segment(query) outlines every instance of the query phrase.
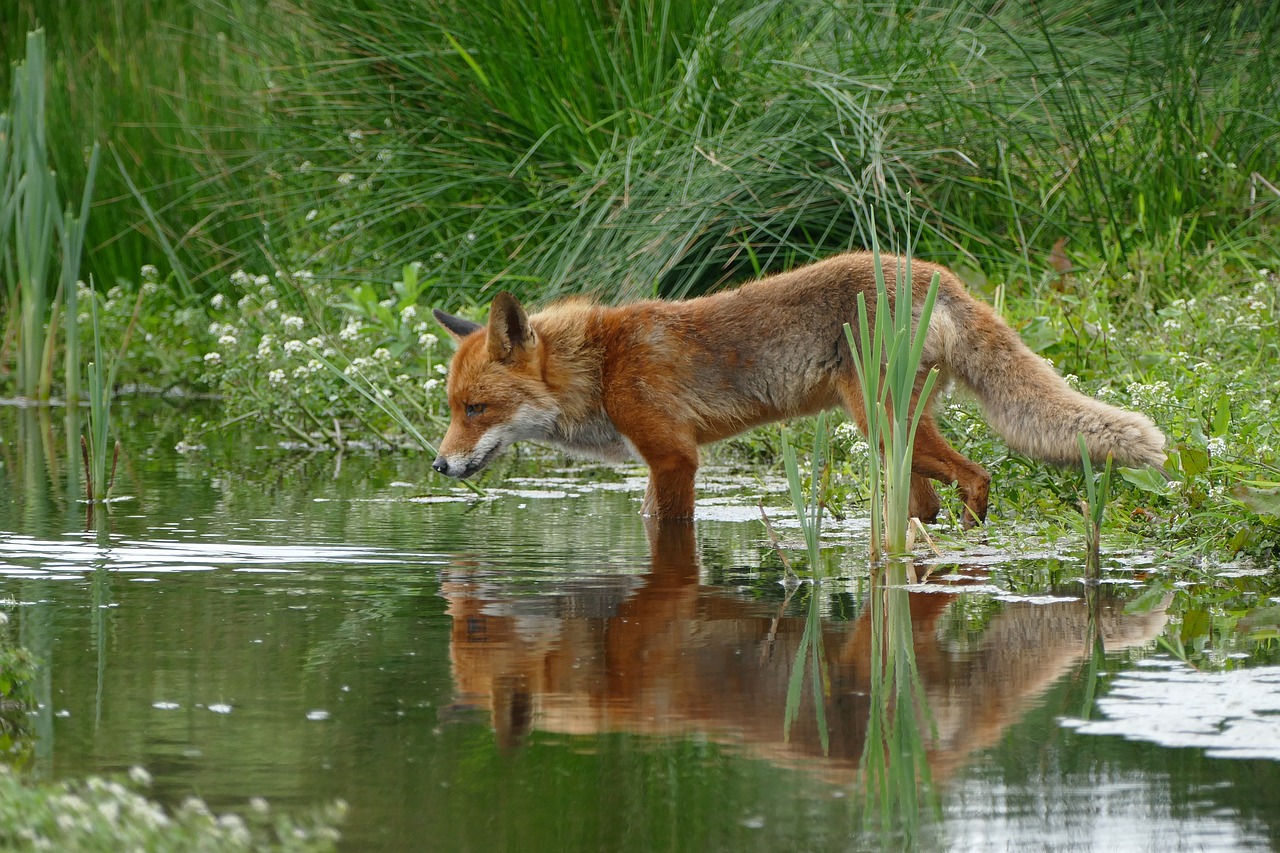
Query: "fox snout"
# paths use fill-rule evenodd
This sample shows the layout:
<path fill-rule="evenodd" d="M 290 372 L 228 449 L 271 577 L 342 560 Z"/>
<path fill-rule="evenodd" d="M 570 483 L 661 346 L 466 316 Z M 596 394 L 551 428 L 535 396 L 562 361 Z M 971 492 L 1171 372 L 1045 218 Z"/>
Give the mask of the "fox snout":
<path fill-rule="evenodd" d="M 466 479 L 481 470 L 489 462 L 489 456 L 477 460 L 459 459 L 452 459 L 440 454 L 432 463 L 433 469 L 443 475 L 459 479 Z"/>

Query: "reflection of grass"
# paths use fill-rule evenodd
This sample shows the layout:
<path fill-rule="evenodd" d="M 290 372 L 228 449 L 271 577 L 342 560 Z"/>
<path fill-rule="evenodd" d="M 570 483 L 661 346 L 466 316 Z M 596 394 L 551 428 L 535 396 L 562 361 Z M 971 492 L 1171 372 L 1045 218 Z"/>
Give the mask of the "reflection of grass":
<path fill-rule="evenodd" d="M 877 583 L 873 581 L 870 605 L 871 631 L 870 711 L 862 762 L 867 797 L 864 821 L 878 824 L 884 835 L 898 829 L 909 846 L 918 837 L 922 807 L 938 808 L 928 761 L 928 747 L 921 730 L 926 726 L 936 740 L 936 728 L 930 712 L 915 655 L 909 593 L 903 586 L 907 579 L 908 563 L 891 559 Z"/>
<path fill-rule="evenodd" d="M 811 671 L 810 680 L 818 731 L 824 754 L 829 748 L 829 736 L 825 713 L 825 701 L 830 689 L 823 646 L 820 607 L 821 598 L 820 537 L 824 503 L 821 492 L 821 482 L 831 453 L 825 414 L 818 417 L 815 433 L 809 492 L 807 499 L 795 451 L 783 434 L 783 455 L 791 499 L 805 540 L 812 583 L 805 627 L 796 655 L 789 682 L 784 717 L 784 736 L 788 738 L 799 708 L 805 673 Z"/>

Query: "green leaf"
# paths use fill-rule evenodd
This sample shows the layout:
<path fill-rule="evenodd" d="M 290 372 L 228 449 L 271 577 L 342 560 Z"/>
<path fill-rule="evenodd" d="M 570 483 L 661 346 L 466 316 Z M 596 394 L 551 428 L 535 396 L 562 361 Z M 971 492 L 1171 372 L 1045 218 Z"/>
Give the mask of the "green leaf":
<path fill-rule="evenodd" d="M 1163 496 L 1171 494 L 1174 489 L 1171 482 L 1155 466 L 1146 466 L 1142 468 L 1132 468 L 1122 467 L 1118 469 L 1124 480 L 1144 492 Z"/>
<path fill-rule="evenodd" d="M 1257 514 L 1275 517 L 1280 517 L 1280 485 L 1270 485 L 1262 486 L 1241 484 L 1232 488 L 1231 492 L 1232 496 Z"/>
<path fill-rule="evenodd" d="M 1199 448 L 1183 446 L 1178 452 L 1183 473 L 1189 477 L 1196 476 L 1205 472 L 1209 466 L 1209 455 L 1206 451 Z"/>
<path fill-rule="evenodd" d="M 1218 398 L 1215 409 L 1211 428 L 1213 437 L 1225 436 L 1230 426 L 1230 402 L 1228 396 L 1224 393 Z"/>
<path fill-rule="evenodd" d="M 1064 337 L 1060 327 L 1045 317 L 1036 317 L 1025 327 L 1021 329 L 1020 334 L 1023 340 L 1033 352 L 1041 353 L 1053 346 L 1062 342 Z"/>

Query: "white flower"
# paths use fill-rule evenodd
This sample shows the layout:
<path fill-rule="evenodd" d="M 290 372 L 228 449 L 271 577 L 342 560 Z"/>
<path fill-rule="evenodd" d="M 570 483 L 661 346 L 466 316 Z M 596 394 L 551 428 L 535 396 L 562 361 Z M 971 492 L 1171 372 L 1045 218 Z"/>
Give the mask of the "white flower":
<path fill-rule="evenodd" d="M 206 364 L 213 365 L 221 363 L 221 356 L 219 352 L 214 351 L 204 354 L 203 360 Z"/>
<path fill-rule="evenodd" d="M 355 181 L 356 177 L 353 173 L 347 172 L 338 176 L 337 181 L 341 186 L 347 186 Z"/>
<path fill-rule="evenodd" d="M 313 221 L 317 218 L 318 214 L 318 209 L 312 209 L 308 211 L 305 217 L 305 221 L 309 222 Z"/>
<path fill-rule="evenodd" d="M 282 369 L 273 369 L 268 374 L 268 379 L 272 385 L 277 385 L 284 383 L 286 378 L 285 371 Z"/>
<path fill-rule="evenodd" d="M 441 364 L 437 364 L 434 368 L 437 373 L 441 375 L 447 375 L 447 369 L 445 365 Z"/>
<path fill-rule="evenodd" d="M 1203 160 L 1207 159 L 1210 155 L 1206 152 L 1202 151 L 1196 154 L 1195 156 L 1197 160 Z"/>
<path fill-rule="evenodd" d="M 391 354 L 387 348 L 383 347 L 378 347 L 373 354 L 373 358 L 380 361 L 387 361 L 391 359 Z"/>
<path fill-rule="evenodd" d="M 146 264 L 141 267 L 141 275 L 143 279 L 149 281 L 158 278 L 159 273 L 157 267 L 151 264 Z"/>
<path fill-rule="evenodd" d="M 1221 455 L 1226 451 L 1227 445 L 1224 437 L 1219 436 L 1208 439 L 1207 448 L 1211 455 Z"/>
<path fill-rule="evenodd" d="M 270 284 L 270 277 L 265 274 L 260 274 L 254 278 L 254 284 L 261 288 L 264 288 Z"/>
<path fill-rule="evenodd" d="M 292 355 L 298 353 L 304 348 L 304 344 L 298 340 L 287 340 L 283 345 L 284 353 Z"/>
<path fill-rule="evenodd" d="M 248 287 L 253 281 L 252 277 L 242 269 L 238 269 L 232 273 L 230 279 L 232 284 L 242 288 Z"/>
<path fill-rule="evenodd" d="M 419 345 L 426 350 L 435 347 L 438 342 L 438 337 L 435 335 L 430 333 L 420 334 L 418 339 Z"/>
<path fill-rule="evenodd" d="M 268 334 L 264 334 L 260 340 L 257 349 L 258 358 L 265 358 L 270 355 L 272 346 L 274 339 L 272 335 Z"/>
<path fill-rule="evenodd" d="M 310 171 L 313 167 L 313 163 L 309 160 L 305 160 L 297 167 L 297 171 L 304 174 Z"/>
<path fill-rule="evenodd" d="M 307 345 L 314 349 L 318 349 L 322 347 L 324 343 L 322 339 L 318 337 L 312 337 L 307 341 Z"/>
<path fill-rule="evenodd" d="M 278 301 L 275 299 L 269 299 L 263 306 L 263 310 L 268 312 L 272 312 L 278 309 Z"/>
<path fill-rule="evenodd" d="M 238 343 L 238 339 L 233 335 L 229 334 L 225 334 L 218 338 L 218 344 L 224 346 L 234 346 Z"/>
<path fill-rule="evenodd" d="M 434 378 L 425 381 L 423 384 L 424 391 L 430 393 L 435 391 L 441 385 L 441 380 Z"/>
<path fill-rule="evenodd" d="M 224 307 L 225 299 L 224 295 L 220 293 L 216 293 L 210 300 L 211 307 L 217 310 L 221 310 Z"/>
<path fill-rule="evenodd" d="M 473 242 L 476 240 L 476 236 L 475 232 L 468 232 L 466 235 L 466 240 L 469 242 Z"/>
<path fill-rule="evenodd" d="M 314 274 L 309 270 L 297 270 L 292 273 L 292 277 L 301 282 L 308 283 L 314 280 Z"/>
<path fill-rule="evenodd" d="M 294 315 L 283 315 L 281 321 L 283 326 L 287 329 L 298 330 L 302 329 L 304 325 L 304 321 L 301 317 Z"/>
<path fill-rule="evenodd" d="M 338 334 L 341 340 L 350 341 L 356 339 L 360 334 L 362 327 L 360 323 L 356 318 L 351 318 Z"/>
<path fill-rule="evenodd" d="M 403 322 L 408 323 L 415 319 L 417 314 L 417 307 L 413 304 L 409 304 L 402 309 L 400 313 L 401 319 Z"/>
<path fill-rule="evenodd" d="M 363 137 L 363 133 L 360 129 L 355 129 L 348 132 L 348 137 L 349 141 L 355 142 L 360 141 Z"/>
<path fill-rule="evenodd" d="M 391 150 L 387 149 L 381 149 L 377 155 L 377 159 L 381 162 L 388 162 L 393 158 L 393 154 Z"/>
<path fill-rule="evenodd" d="M 152 783 L 152 776 L 143 766 L 135 765 L 130 768 L 128 774 L 129 778 L 137 785 L 141 787 L 149 787 Z"/>

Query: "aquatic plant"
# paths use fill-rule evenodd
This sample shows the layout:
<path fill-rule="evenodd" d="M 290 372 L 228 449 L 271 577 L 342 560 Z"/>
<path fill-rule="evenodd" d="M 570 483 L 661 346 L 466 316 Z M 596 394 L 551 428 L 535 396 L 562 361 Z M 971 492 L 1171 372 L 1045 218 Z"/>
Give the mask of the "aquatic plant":
<path fill-rule="evenodd" d="M 895 288 L 891 303 L 886 281 L 883 258 L 874 227 L 872 243 L 877 294 L 873 321 L 869 322 L 865 295 L 858 293 L 858 336 L 846 322 L 844 329 L 863 394 L 863 412 L 870 447 L 882 451 L 867 453 L 868 478 L 871 483 L 871 558 L 878 561 L 882 547 L 890 557 L 908 553 L 909 509 L 911 485 L 911 465 L 915 433 L 937 379 L 937 368 L 931 369 L 920 385 L 916 385 L 926 336 L 940 281 L 939 274 L 935 272 L 917 318 L 913 313 L 912 243 L 908 232 L 903 254 L 893 259 Z"/>
<path fill-rule="evenodd" d="M 1084 521 L 1086 550 L 1086 575 L 1088 579 L 1097 580 L 1100 572 L 1100 542 L 1102 521 L 1110 495 L 1110 486 L 1112 467 L 1112 456 L 1108 454 L 1103 470 L 1095 477 L 1084 436 L 1079 434 L 1078 440 L 1081 451 L 1085 496 L 1081 503 L 1081 509 Z"/>
<path fill-rule="evenodd" d="M 5 330 L 4 340 L 16 339 L 17 391 L 28 399 L 48 400 L 51 393 L 55 342 L 62 309 L 58 296 L 64 296 L 68 344 L 65 365 L 67 399 L 79 400 L 79 375 L 76 285 L 99 155 L 96 142 L 88 159 L 88 171 L 78 216 L 61 212 L 56 175 L 49 166 L 45 97 L 45 41 L 43 29 L 27 35 L 25 61 L 14 65 L 9 114 L 0 117 L 0 257 L 16 259 L 15 276 L 7 276 L 6 304 L 17 307 L 14 330 Z M 50 293 L 54 257 L 61 261 L 57 287 Z M 0 364 L 6 347 L 0 345 Z"/>

